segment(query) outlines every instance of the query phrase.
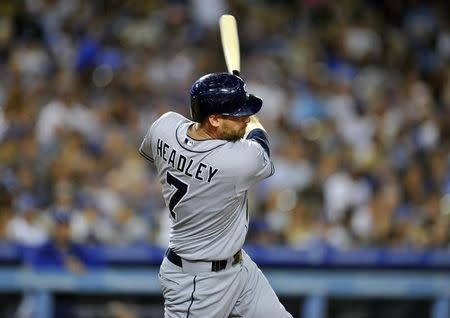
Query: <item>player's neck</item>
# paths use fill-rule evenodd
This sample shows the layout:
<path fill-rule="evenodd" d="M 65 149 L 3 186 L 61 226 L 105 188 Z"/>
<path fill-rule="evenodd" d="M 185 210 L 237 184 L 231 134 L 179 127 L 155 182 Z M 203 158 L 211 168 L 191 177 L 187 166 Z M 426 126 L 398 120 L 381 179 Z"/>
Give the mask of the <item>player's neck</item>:
<path fill-rule="evenodd" d="M 199 124 L 200 123 L 196 123 L 190 127 L 189 128 L 187 134 L 191 137 L 198 140 L 214 139 L 216 138 L 214 132 L 210 130 L 207 126 Z"/>

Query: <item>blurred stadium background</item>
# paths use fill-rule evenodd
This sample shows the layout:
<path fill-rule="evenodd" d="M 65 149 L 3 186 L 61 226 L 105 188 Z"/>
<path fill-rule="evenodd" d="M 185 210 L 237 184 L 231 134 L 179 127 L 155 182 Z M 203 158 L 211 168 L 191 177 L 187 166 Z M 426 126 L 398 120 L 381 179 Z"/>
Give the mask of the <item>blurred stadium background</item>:
<path fill-rule="evenodd" d="M 129 318 L 162 317 L 163 307 L 156 274 L 168 239 L 168 215 L 161 198 L 158 181 L 148 163 L 136 151 L 152 119 L 171 109 L 188 116 L 188 91 L 193 81 L 204 73 L 226 71 L 218 31 L 218 17 L 225 12 L 237 17 L 241 43 L 242 73 L 250 89 L 266 101 L 260 116 L 270 133 L 277 174 L 251 190 L 251 221 L 246 248 L 267 275 L 286 307 L 298 318 L 450 318 L 450 5 L 448 1 L 320 0 L 263 1 L 225 0 L 0 0 L 0 317 L 29 318 Z"/>

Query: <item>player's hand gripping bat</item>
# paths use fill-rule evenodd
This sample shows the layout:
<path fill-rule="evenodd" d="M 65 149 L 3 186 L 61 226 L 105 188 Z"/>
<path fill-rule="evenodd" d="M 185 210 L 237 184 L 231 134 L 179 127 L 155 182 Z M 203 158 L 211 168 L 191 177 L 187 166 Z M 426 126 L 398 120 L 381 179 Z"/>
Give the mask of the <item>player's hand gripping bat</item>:
<path fill-rule="evenodd" d="M 221 15 L 219 22 L 220 30 L 222 46 L 227 67 L 228 71 L 233 74 L 238 75 L 240 74 L 240 54 L 239 41 L 237 27 L 236 19 L 231 15 Z"/>

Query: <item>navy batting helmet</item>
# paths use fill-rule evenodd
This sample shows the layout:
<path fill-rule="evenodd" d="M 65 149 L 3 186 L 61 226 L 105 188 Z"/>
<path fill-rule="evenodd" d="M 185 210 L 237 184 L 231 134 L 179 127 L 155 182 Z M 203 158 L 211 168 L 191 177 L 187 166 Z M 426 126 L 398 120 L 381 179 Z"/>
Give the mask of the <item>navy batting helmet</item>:
<path fill-rule="evenodd" d="M 191 100 L 191 115 L 193 120 L 200 123 L 203 119 L 212 114 L 219 114 L 240 117 L 253 115 L 261 109 L 262 105 L 262 100 L 258 97 L 247 92 L 245 82 L 239 77 L 229 73 L 212 73 L 199 78 L 193 85 L 190 92 Z"/>

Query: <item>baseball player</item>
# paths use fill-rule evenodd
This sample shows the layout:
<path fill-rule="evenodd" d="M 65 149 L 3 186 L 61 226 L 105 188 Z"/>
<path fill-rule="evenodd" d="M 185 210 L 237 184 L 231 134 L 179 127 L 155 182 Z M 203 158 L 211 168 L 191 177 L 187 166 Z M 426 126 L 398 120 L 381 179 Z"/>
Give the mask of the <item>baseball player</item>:
<path fill-rule="evenodd" d="M 139 149 L 140 154 L 154 164 L 161 182 L 163 195 L 171 217 L 170 243 L 160 269 L 159 277 L 165 302 L 165 317 L 234 317 L 259 318 L 292 317 L 281 304 L 266 278 L 242 248 L 248 229 L 249 220 L 247 194 L 250 186 L 274 173 L 267 134 L 255 116 L 262 106 L 262 100 L 246 91 L 245 82 L 238 76 L 227 73 L 214 73 L 203 76 L 194 83 L 190 92 L 192 121 L 174 112 L 165 113 L 151 125 Z"/>

